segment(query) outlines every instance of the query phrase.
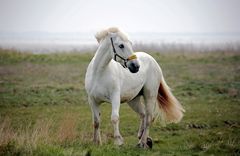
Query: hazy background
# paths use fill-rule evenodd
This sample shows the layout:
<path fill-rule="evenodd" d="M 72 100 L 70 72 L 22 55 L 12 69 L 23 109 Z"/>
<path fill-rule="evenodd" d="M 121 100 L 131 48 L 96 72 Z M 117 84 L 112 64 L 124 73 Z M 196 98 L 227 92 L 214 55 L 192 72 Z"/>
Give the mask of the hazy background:
<path fill-rule="evenodd" d="M 22 51 L 44 52 L 59 51 L 95 51 L 97 44 L 94 35 L 97 31 L 110 26 L 118 26 L 127 32 L 134 43 L 135 49 L 141 50 L 147 47 L 155 47 L 153 50 L 165 51 L 167 47 L 191 47 L 218 48 L 226 47 L 239 48 L 240 36 L 240 0 L 234 0 L 150 0 L 146 1 L 142 0 L 123 0 L 119 1 L 103 0 L 99 1 L 95 0 L 34 0 L 0 0 L 0 47 L 5 48 L 15 48 Z"/>

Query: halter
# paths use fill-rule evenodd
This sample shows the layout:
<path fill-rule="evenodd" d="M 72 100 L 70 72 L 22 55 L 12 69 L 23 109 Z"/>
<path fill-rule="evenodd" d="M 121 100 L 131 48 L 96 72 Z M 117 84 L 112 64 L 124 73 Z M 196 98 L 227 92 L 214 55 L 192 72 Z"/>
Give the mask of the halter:
<path fill-rule="evenodd" d="M 121 56 L 118 54 L 117 53 L 114 46 L 112 36 L 111 38 L 111 42 L 114 54 L 114 60 L 117 61 L 116 58 L 117 60 L 117 56 L 118 57 L 124 61 L 124 65 L 121 65 L 125 68 L 127 68 L 127 62 L 131 60 L 135 59 L 138 57 L 134 54 L 133 54 L 126 59 Z"/>

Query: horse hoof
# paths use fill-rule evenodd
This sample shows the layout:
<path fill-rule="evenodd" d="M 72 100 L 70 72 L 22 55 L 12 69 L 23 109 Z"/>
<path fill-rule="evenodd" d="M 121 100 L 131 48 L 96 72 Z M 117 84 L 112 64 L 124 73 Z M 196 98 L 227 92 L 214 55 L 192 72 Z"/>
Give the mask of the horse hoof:
<path fill-rule="evenodd" d="M 148 148 L 148 145 L 141 143 L 139 143 L 135 146 L 138 148 Z"/>
<path fill-rule="evenodd" d="M 115 137 L 115 139 L 114 144 L 118 146 L 122 146 L 124 143 L 124 141 L 122 137 L 120 136 L 119 136 Z"/>
<path fill-rule="evenodd" d="M 141 143 L 143 142 L 139 143 L 136 145 L 137 148 L 150 149 L 152 148 L 152 143 L 150 147 L 147 143 Z"/>
<path fill-rule="evenodd" d="M 153 145 L 152 138 L 148 137 L 147 137 L 147 143 L 146 143 L 151 150 Z"/>

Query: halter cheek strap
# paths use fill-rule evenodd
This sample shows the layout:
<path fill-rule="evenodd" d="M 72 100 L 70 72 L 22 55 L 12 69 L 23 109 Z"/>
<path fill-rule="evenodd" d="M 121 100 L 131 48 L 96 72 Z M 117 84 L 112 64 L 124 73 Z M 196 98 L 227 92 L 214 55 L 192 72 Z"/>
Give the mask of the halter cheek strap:
<path fill-rule="evenodd" d="M 118 57 L 124 61 L 124 65 L 121 65 L 125 68 L 127 68 L 127 62 L 134 59 L 137 59 L 137 56 L 134 54 L 133 54 L 126 59 L 121 56 L 118 54 L 117 53 L 113 43 L 113 39 L 111 38 L 110 37 L 111 41 L 111 42 L 114 54 L 114 60 L 117 61 L 116 58 L 117 60 L 117 56 Z"/>

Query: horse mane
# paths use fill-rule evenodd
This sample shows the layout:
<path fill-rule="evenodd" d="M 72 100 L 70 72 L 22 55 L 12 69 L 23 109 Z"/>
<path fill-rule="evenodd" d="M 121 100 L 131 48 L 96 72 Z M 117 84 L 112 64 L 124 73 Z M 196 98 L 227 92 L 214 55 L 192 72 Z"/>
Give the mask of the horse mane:
<path fill-rule="evenodd" d="M 117 33 L 119 37 L 121 37 L 124 41 L 128 41 L 129 40 L 127 35 L 120 30 L 119 28 L 115 27 L 111 27 L 106 29 L 105 29 L 96 33 L 95 36 L 96 40 L 97 38 L 98 43 L 100 43 L 100 41 L 106 37 L 109 33 Z"/>

